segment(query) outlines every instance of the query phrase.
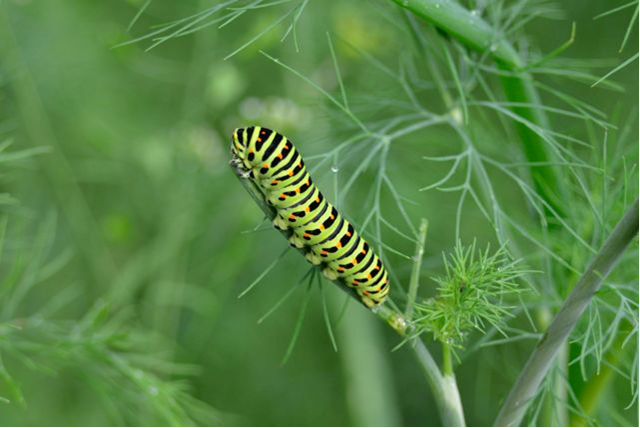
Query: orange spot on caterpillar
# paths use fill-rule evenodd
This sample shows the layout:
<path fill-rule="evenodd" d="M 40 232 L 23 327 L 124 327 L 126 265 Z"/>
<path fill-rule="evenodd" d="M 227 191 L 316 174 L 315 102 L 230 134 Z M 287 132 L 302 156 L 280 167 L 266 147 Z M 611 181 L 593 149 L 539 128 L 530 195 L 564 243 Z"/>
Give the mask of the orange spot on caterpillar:
<path fill-rule="evenodd" d="M 346 270 L 342 267 L 338 267 L 338 272 L 343 272 Z"/>
<path fill-rule="evenodd" d="M 341 247 L 342 249 L 342 245 L 341 242 L 337 242 L 336 247 L 340 249 Z"/>
<path fill-rule="evenodd" d="M 295 216 L 292 214 L 287 218 L 291 221 L 295 221 Z"/>
<path fill-rule="evenodd" d="M 351 264 L 355 266 L 357 264 L 357 260 L 354 258 L 353 260 L 352 258 Z"/>
<path fill-rule="evenodd" d="M 305 209 L 305 210 L 308 214 L 310 212 L 310 208 L 308 205 Z"/>
<path fill-rule="evenodd" d="M 322 250 L 321 253 L 321 255 L 325 255 L 324 256 L 328 255 L 328 252 L 326 250 Z"/>
<path fill-rule="evenodd" d="M 322 223 L 319 227 L 320 230 L 323 231 L 325 230 L 324 224 L 323 226 Z"/>
<path fill-rule="evenodd" d="M 280 153 L 276 156 L 280 159 L 284 158 L 283 157 L 282 153 Z"/>
<path fill-rule="evenodd" d="M 347 230 L 346 235 L 349 237 L 353 236 L 352 235 L 352 233 L 348 231 Z"/>
<path fill-rule="evenodd" d="M 380 271 L 380 266 L 376 265 L 374 268 L 374 270 L 378 271 L 379 269 Z"/>
<path fill-rule="evenodd" d="M 367 274 L 367 280 L 371 280 L 372 279 L 372 275 L 371 274 Z"/>
<path fill-rule="evenodd" d="M 271 182 L 271 186 L 272 185 L 274 186 L 278 184 L 278 180 L 274 180 Z"/>
<path fill-rule="evenodd" d="M 265 163 L 262 165 L 262 168 L 267 169 L 269 168 L 269 165 Z"/>
<path fill-rule="evenodd" d="M 335 217 L 332 213 L 330 216 L 331 221 L 332 220 L 336 219 L 335 218 Z"/>
<path fill-rule="evenodd" d="M 308 238 L 312 237 L 311 236 L 310 234 L 306 233 L 305 234 L 304 232 L 303 237 Z"/>
<path fill-rule="evenodd" d="M 366 254 L 366 250 L 362 249 L 364 250 L 361 250 L 361 254 Z"/>
<path fill-rule="evenodd" d="M 367 291 L 363 291 L 363 293 L 362 294 L 366 296 L 369 296 L 369 292 Z"/>
<path fill-rule="evenodd" d="M 262 138 L 260 137 L 258 137 L 257 140 L 258 142 L 262 142 Z"/>
<path fill-rule="evenodd" d="M 320 202 L 320 198 L 318 197 L 316 197 L 315 202 L 319 203 Z"/>
<path fill-rule="evenodd" d="M 296 191 L 297 194 L 300 194 L 301 189 L 299 188 L 297 188 Z"/>
<path fill-rule="evenodd" d="M 292 177 L 294 174 L 293 170 L 292 170 L 288 172 L 289 177 Z"/>

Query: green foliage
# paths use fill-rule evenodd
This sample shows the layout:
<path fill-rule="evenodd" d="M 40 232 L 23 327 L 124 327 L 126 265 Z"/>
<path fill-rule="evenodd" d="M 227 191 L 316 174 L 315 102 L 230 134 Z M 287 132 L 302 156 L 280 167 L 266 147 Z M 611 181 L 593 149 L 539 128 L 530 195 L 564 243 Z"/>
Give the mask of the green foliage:
<path fill-rule="evenodd" d="M 0 423 L 7 425 L 129 425 L 233 423 L 240 425 L 437 425 L 443 422 L 491 425 L 527 359 L 590 262 L 638 193 L 637 1 L 605 2 L 413 0 L 409 1 L 197 0 L 174 2 L 127 0 L 112 2 L 3 1 L 0 6 Z M 374 314 L 393 324 L 395 332 L 331 287 L 302 280 L 308 266 L 266 225 L 255 227 L 262 215 L 228 168 L 228 140 L 232 129 L 251 124 L 270 126 L 293 138 L 319 187 L 379 252 L 392 276 L 392 303 Z M 638 248 L 635 240 L 597 292 L 556 359 L 522 423 L 530 425 L 637 425 L 638 367 Z M 503 264 L 536 292 L 524 293 L 497 269 Z M 415 334 L 430 328 L 417 342 L 404 317 L 423 317 Z M 375 397 L 375 409 L 362 411 L 362 391 Z M 477 242 L 478 251 L 459 245 L 447 259 L 440 257 L 459 242 Z M 455 343 L 433 344 L 435 329 Z M 429 219 L 428 240 L 417 226 L 420 218 Z M 430 354 L 442 346 L 442 364 Z M 457 345 L 454 377 L 451 348 Z"/>
<path fill-rule="evenodd" d="M 506 319 L 513 317 L 513 297 L 523 291 L 517 280 L 530 272 L 521 267 L 520 262 L 511 258 L 505 245 L 492 253 L 488 244 L 485 250 L 476 252 L 476 244 L 465 247 L 459 241 L 448 258 L 444 259 L 445 275 L 432 278 L 438 285 L 436 296 L 416 305 L 418 314 L 415 320 L 419 330 L 432 333 L 436 339 L 443 343 L 458 347 L 463 347 L 465 339 L 473 329 L 485 333 L 489 326 L 501 331 Z"/>
<path fill-rule="evenodd" d="M 219 423 L 219 416 L 211 407 L 192 397 L 185 381 L 174 381 L 170 377 L 191 375 L 198 371 L 192 367 L 172 362 L 162 355 L 168 349 L 162 341 L 135 327 L 130 311 L 120 310 L 113 314 L 106 302 L 98 299 L 87 312 L 74 319 L 64 319 L 61 315 L 80 299 L 73 287 L 63 287 L 43 303 L 37 304 L 31 298 L 48 278 L 57 274 L 70 262 L 71 254 L 67 251 L 52 256 L 56 232 L 57 215 L 50 214 L 37 226 L 34 243 L 17 245 L 18 230 L 31 227 L 21 216 L 11 212 L 4 212 L 0 218 L 0 340 L 0 401 L 7 405 L 17 405 L 26 411 L 31 405 L 14 373 L 26 370 L 47 377 L 70 371 L 94 391 L 95 397 L 101 400 L 112 423 L 123 425 L 167 424 L 177 426 L 199 423 L 205 425 Z M 48 152 L 40 148 L 20 151 L 7 151 L 8 143 L 0 151 L 0 163 L 5 164 L 7 171 L 15 168 L 18 162 L 31 162 L 34 156 Z M 20 204 L 14 200 L 12 206 Z"/>

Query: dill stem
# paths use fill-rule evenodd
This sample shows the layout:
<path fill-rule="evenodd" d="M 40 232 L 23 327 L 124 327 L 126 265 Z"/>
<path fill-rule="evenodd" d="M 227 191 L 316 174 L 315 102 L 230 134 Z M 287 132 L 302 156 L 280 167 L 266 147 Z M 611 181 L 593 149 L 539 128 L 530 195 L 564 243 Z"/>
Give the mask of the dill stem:
<path fill-rule="evenodd" d="M 535 164 L 529 168 L 536 191 L 558 216 L 563 216 L 562 201 L 562 181 L 557 167 L 548 164 L 553 158 L 549 145 L 533 128 L 548 129 L 548 120 L 544 111 L 536 107 L 541 102 L 531 76 L 524 68 L 524 62 L 518 53 L 504 37 L 486 21 L 455 1 L 429 0 L 391 0 L 395 3 L 443 31 L 462 44 L 480 53 L 491 55 L 500 70 L 506 72 L 500 78 L 506 98 L 510 103 L 519 103 L 510 109 L 524 120 L 515 124 L 527 161 Z M 547 220 L 554 216 L 550 209 L 545 209 Z"/>
<path fill-rule="evenodd" d="M 602 247 L 592 260 L 582 275 L 545 333 L 535 348 L 504 403 L 494 424 L 496 426 L 516 426 L 520 424 L 527 408 L 549 370 L 558 353 L 594 295 L 599 289 L 603 282 L 625 250 L 638 234 L 638 199 L 636 199 L 612 232 Z"/>
<path fill-rule="evenodd" d="M 456 427 L 465 427 L 464 414 L 456 381 L 454 375 L 442 375 L 431 355 L 423 342 L 418 339 L 411 340 L 411 347 L 430 386 L 438 408 L 441 420 L 443 426 Z"/>
<path fill-rule="evenodd" d="M 416 251 L 414 257 L 414 262 L 410 279 L 409 288 L 407 296 L 407 301 L 405 313 L 405 318 L 409 323 L 412 319 L 419 282 L 421 268 L 421 264 L 424 252 L 424 248 L 427 234 L 428 224 L 427 219 L 423 218 L 420 224 L 418 234 L 418 240 L 416 244 Z"/>
<path fill-rule="evenodd" d="M 443 372 L 445 376 L 452 376 L 453 374 L 452 353 L 450 345 L 446 343 L 442 343 L 443 368 Z"/>
<path fill-rule="evenodd" d="M 562 205 L 562 192 L 561 179 L 557 167 L 550 165 L 553 159 L 546 141 L 528 125 L 519 121 L 514 125 L 521 141 L 525 157 L 532 165 L 528 167 L 536 191 L 550 206 L 559 216 L 564 217 L 564 209 Z M 509 109 L 514 113 L 532 125 L 548 130 L 549 124 L 546 114 L 540 109 L 532 106 L 541 105 L 540 99 L 530 74 L 525 72 L 519 72 L 506 64 L 498 62 L 499 68 L 515 74 L 501 76 L 500 80 L 507 100 L 514 105 Z M 548 219 L 553 216 L 549 209 L 544 207 Z"/>
<path fill-rule="evenodd" d="M 567 379 L 569 379 L 568 369 L 569 347 L 569 342 L 565 341 L 560 345 L 556 362 L 556 369 L 551 373 L 550 386 L 551 392 L 544 397 L 544 405 L 541 417 L 542 422 L 542 426 L 568 426 L 568 412 L 567 408 L 568 390 Z"/>
<path fill-rule="evenodd" d="M 433 394 L 443 426 L 461 427 L 465 425 L 464 413 L 459 394 L 457 383 L 452 371 L 450 352 L 448 366 L 443 358 L 444 375 L 423 342 L 417 337 L 412 337 L 412 328 L 404 315 L 386 305 L 382 305 L 373 312 L 401 336 L 409 340 L 410 346 Z M 417 291 L 419 283 L 419 269 L 413 269 L 410 280 L 410 284 L 414 284 Z M 419 234 L 426 237 L 426 220 L 422 221 Z M 423 244 L 417 246 L 415 260 L 419 259 L 416 255 L 424 253 L 424 239 Z"/>

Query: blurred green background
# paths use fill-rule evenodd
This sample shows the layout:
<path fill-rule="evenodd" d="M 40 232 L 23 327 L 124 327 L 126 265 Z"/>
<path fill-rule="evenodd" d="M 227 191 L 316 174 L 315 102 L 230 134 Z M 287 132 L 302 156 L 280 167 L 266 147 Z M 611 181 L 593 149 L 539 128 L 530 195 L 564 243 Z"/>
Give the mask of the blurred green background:
<path fill-rule="evenodd" d="M 222 424 L 243 425 L 436 425 L 440 423 L 429 391 L 409 351 L 391 349 L 400 342 L 393 332 L 353 302 L 336 330 L 339 352 L 333 352 L 323 319 L 320 294 L 314 289 L 298 341 L 287 364 L 281 365 L 300 310 L 305 286 L 298 283 L 308 267 L 297 253 L 285 256 L 253 291 L 240 300 L 237 295 L 266 269 L 287 246 L 282 237 L 269 229 L 245 234 L 261 222 L 262 214 L 228 167 L 228 143 L 232 129 L 254 123 L 280 130 L 291 138 L 313 166 L 313 156 L 324 154 L 356 132 L 328 99 L 303 80 L 259 53 L 259 49 L 283 61 L 330 93 L 340 97 L 326 34 L 331 34 L 344 84 L 355 111 L 392 118 L 398 111 L 391 102 L 399 90 L 371 63 L 370 56 L 394 70 L 411 53 L 413 43 L 398 8 L 389 1 L 309 1 L 296 26 L 298 53 L 291 34 L 281 42 L 291 19 L 283 21 L 236 55 L 223 59 L 274 23 L 291 8 L 286 4 L 248 11 L 220 29 L 215 24 L 146 51 L 151 39 L 115 48 L 117 44 L 149 33 L 159 24 L 183 18 L 214 5 L 216 1 L 151 1 L 129 30 L 128 26 L 145 1 L 101 1 L 5 0 L 0 3 L 0 140 L 12 143 L 0 152 L 0 211 L 4 234 L 0 267 L 0 398 L 0 425 Z M 391 147 L 387 169 L 401 195 L 417 202 L 407 208 L 414 226 L 422 216 L 430 220 L 422 295 L 431 296 L 429 277 L 441 272 L 441 254 L 454 246 L 457 194 L 417 190 L 443 177 L 449 167 L 421 158 L 451 153 L 453 133 L 435 127 Z M 592 64 L 599 77 L 638 51 L 637 24 L 622 54 L 618 52 L 635 7 L 594 21 L 593 17 L 625 2 L 576 0 L 533 3 L 544 17 L 525 22 L 522 49 L 550 52 L 569 38 L 572 21 L 577 25 L 576 40 L 562 55 Z M 468 424 L 490 425 L 534 342 L 518 341 L 508 345 L 475 349 L 456 370 Z M 625 125 L 636 154 L 626 160 L 632 189 L 637 181 L 638 64 L 636 60 L 611 78 L 623 89 L 613 91 L 553 75 L 544 76 L 545 82 L 604 112 L 617 126 Z M 614 376 L 608 400 L 613 415 L 604 422 L 637 424 L 637 409 L 628 380 Z M 494 242 L 493 231 L 473 205 L 466 205 L 460 232 L 465 241 Z M 360 203 L 370 183 L 367 174 L 345 198 L 342 209 L 358 222 L 367 216 Z M 331 199 L 335 180 L 342 186 L 348 162 L 334 173 L 329 160 L 314 173 Z M 433 82 L 426 78 L 419 100 L 436 111 L 443 111 Z M 387 261 L 398 278 L 406 284 L 412 262 L 391 254 Z M 497 184 L 511 213 L 526 213 L 522 198 L 509 193 L 507 183 Z M 330 286 L 324 292 L 334 318 L 342 306 L 344 295 Z M 256 322 L 294 285 L 299 289 L 261 325 Z M 580 132 L 568 118 L 554 117 L 554 129 L 571 135 Z M 391 234 L 386 244 L 412 255 L 414 244 Z M 506 137 L 486 131 L 485 140 L 499 152 L 509 145 Z M 407 230 L 399 213 L 387 217 L 400 229 Z M 637 265 L 630 265 L 629 274 L 637 280 Z M 368 153 L 356 153 L 353 166 Z M 481 116 L 471 125 L 482 128 Z"/>

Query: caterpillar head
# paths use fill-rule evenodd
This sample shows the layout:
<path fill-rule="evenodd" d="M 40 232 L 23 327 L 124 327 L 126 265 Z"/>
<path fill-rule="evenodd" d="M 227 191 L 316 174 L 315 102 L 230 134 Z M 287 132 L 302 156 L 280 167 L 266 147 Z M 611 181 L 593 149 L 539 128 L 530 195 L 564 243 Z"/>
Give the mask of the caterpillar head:
<path fill-rule="evenodd" d="M 239 160 L 244 160 L 247 148 L 247 141 L 244 128 L 237 128 L 233 133 L 231 144 L 231 152 L 234 157 Z"/>

